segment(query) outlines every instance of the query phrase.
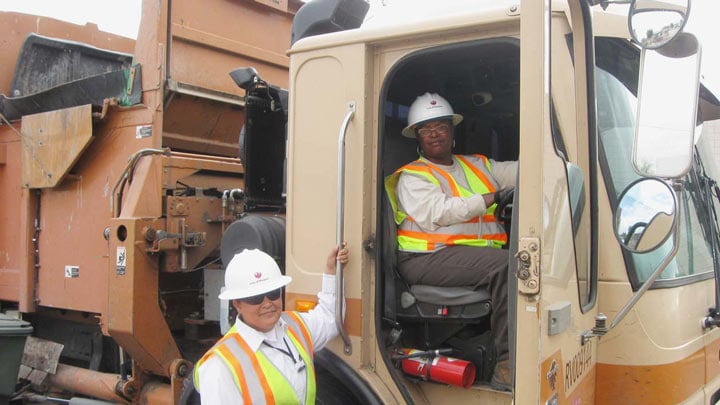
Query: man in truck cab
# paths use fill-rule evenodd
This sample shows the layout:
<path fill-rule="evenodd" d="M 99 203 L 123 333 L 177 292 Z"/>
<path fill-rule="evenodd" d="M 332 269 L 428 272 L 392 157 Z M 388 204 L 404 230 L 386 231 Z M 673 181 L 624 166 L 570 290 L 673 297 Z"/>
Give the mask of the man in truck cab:
<path fill-rule="evenodd" d="M 505 388 L 510 385 L 507 300 L 508 252 L 501 249 L 507 242 L 507 233 L 493 214 L 497 202 L 507 198 L 515 186 L 518 162 L 498 162 L 481 155 L 456 155 L 452 153 L 455 126 L 463 120 L 463 116 L 455 113 L 447 100 L 435 93 L 426 93 L 416 98 L 408 111 L 408 124 L 402 131 L 403 136 L 417 139 L 419 158 L 400 168 L 386 179 L 386 186 L 397 224 L 398 270 L 408 283 L 441 286 L 470 286 L 476 288 L 486 288 L 490 292 L 492 305 L 491 326 L 497 353 L 497 362 L 492 379 L 493 384 Z"/>
<path fill-rule="evenodd" d="M 335 323 L 335 280 L 336 260 L 344 265 L 348 260 L 348 250 L 344 247 L 334 248 L 328 256 L 318 306 L 306 313 L 282 311 L 282 288 L 291 281 L 291 277 L 282 274 L 274 259 L 258 249 L 245 250 L 235 255 L 228 265 L 225 274 L 225 286 L 218 298 L 230 300 L 238 315 L 234 326 L 196 363 L 194 375 L 195 386 L 200 394 L 202 403 L 211 404 L 249 404 L 254 403 L 315 404 L 316 384 L 313 360 L 314 352 L 321 349 L 339 333 Z"/>

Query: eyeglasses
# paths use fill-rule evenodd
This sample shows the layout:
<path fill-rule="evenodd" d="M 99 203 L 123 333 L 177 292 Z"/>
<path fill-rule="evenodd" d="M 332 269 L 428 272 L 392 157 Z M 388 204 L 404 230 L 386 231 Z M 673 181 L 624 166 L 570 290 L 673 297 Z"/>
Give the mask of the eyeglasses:
<path fill-rule="evenodd" d="M 428 137 L 433 133 L 437 133 L 441 135 L 445 135 L 449 133 L 450 129 L 450 125 L 447 123 L 443 123 L 431 128 L 427 127 L 423 127 L 417 130 L 417 134 L 421 137 Z"/>
<path fill-rule="evenodd" d="M 281 295 L 282 288 L 278 288 L 278 289 L 262 294 L 240 299 L 243 302 L 250 305 L 258 305 L 262 303 L 266 297 L 272 301 L 279 299 Z"/>

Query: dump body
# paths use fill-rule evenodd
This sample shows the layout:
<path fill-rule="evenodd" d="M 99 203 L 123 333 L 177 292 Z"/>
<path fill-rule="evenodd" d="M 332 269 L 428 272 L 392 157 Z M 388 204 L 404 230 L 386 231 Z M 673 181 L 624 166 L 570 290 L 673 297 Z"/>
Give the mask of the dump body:
<path fill-rule="evenodd" d="M 2 12 L 0 18 L 10 34 L 2 44 L 3 64 L 0 71 L 3 116 L 0 128 L 0 189 L 5 197 L 0 216 L 4 225 L 0 235 L 0 299 L 2 310 L 19 312 L 34 324 L 36 337 L 66 345 L 60 360 L 89 369 L 88 379 L 98 371 L 118 384 L 84 388 L 69 367 L 61 368 L 53 382 L 71 391 L 112 401 L 178 403 L 193 362 L 210 346 L 219 333 L 216 312 L 206 322 L 203 282 L 222 278 L 220 248 L 223 231 L 245 211 L 236 191 L 244 188 L 245 167 L 238 157 L 238 141 L 245 118 L 244 91 L 233 82 L 228 72 L 242 66 L 252 66 L 270 82 L 286 88 L 291 19 L 302 3 L 293 1 L 218 2 L 212 6 L 188 1 L 144 2 L 137 41 L 105 33 L 92 24 L 83 27 L 50 19 Z"/>

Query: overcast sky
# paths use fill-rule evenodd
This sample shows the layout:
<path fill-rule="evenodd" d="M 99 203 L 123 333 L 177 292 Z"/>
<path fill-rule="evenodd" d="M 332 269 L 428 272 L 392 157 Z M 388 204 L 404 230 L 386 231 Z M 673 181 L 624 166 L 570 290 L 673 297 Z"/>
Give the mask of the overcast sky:
<path fill-rule="evenodd" d="M 86 22 L 95 22 L 101 30 L 107 31 L 132 38 L 136 38 L 139 21 L 141 0 L 62 0 L 0 0 L 0 10 L 7 11 L 15 11 L 32 14 L 47 16 L 68 21 L 82 25 Z M 703 65 L 702 72 L 706 83 L 715 93 L 720 95 L 720 34 L 720 23 L 718 19 L 720 15 L 720 0 L 691 0 L 691 17 L 685 30 L 695 33 L 701 40 L 703 48 Z M 370 4 L 379 4 L 381 0 L 372 0 Z M 394 0 L 384 0 L 389 3 Z"/>

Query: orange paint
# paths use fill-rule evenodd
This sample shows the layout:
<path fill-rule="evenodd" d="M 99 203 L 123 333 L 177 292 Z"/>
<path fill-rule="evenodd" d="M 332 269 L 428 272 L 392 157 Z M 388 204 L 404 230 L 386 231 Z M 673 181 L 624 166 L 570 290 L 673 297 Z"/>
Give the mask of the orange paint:
<path fill-rule="evenodd" d="M 706 380 L 705 371 L 705 349 L 701 349 L 690 356 L 677 362 L 668 364 L 639 366 L 623 365 L 597 364 L 597 380 L 596 387 L 598 404 L 675 404 L 681 402 L 702 388 Z"/>
<path fill-rule="evenodd" d="M 706 372 L 705 382 L 707 383 L 713 379 L 720 374 L 720 338 L 708 344 L 705 348 Z"/>
<path fill-rule="evenodd" d="M 346 308 L 345 321 L 344 323 L 347 331 L 350 335 L 357 336 L 361 336 L 362 328 L 361 322 L 362 318 L 361 301 L 360 299 L 346 299 Z M 317 302 L 317 296 L 315 295 L 292 293 L 287 293 L 285 307 L 288 308 L 295 308 L 295 301 L 308 301 Z"/>
<path fill-rule="evenodd" d="M 639 366 L 631 365 L 594 364 L 584 372 L 579 381 L 574 382 L 570 392 L 566 392 L 567 369 L 564 365 L 569 359 L 563 359 L 559 350 L 542 362 L 540 373 L 541 403 L 545 403 L 556 395 L 558 404 L 675 404 L 683 401 L 704 387 L 702 386 L 720 374 L 720 338 L 684 359 L 668 364 Z"/>

